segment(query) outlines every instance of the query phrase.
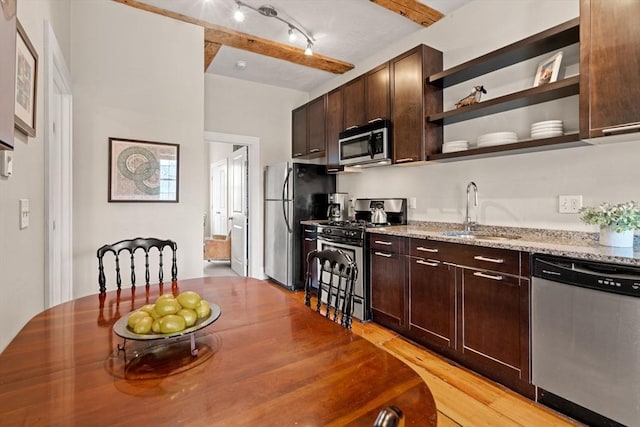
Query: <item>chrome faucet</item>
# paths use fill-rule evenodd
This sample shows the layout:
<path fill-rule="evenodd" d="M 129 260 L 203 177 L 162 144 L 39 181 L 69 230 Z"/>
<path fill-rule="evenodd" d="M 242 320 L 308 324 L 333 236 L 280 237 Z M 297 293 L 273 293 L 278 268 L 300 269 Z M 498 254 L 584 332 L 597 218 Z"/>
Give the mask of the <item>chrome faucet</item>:
<path fill-rule="evenodd" d="M 471 221 L 469 214 L 469 209 L 470 197 L 469 199 L 471 188 L 474 192 L 474 205 L 477 209 L 478 203 L 478 189 L 476 184 L 472 181 L 468 183 L 466 190 L 466 212 L 464 224 L 464 230 L 467 232 L 472 231 L 477 222 L 475 221 Z M 476 213 L 476 220 L 477 220 L 477 211 Z"/>

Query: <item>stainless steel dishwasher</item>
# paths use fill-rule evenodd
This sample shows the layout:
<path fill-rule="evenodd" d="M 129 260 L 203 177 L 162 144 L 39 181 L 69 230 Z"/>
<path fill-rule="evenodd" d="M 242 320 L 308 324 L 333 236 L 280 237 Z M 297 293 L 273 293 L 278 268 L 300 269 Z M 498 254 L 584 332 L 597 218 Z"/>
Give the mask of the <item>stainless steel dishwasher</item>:
<path fill-rule="evenodd" d="M 538 401 L 590 425 L 613 426 L 617 425 L 640 426 L 640 268 L 543 255 L 536 255 L 533 260 L 532 299 L 532 379 L 538 390 Z"/>

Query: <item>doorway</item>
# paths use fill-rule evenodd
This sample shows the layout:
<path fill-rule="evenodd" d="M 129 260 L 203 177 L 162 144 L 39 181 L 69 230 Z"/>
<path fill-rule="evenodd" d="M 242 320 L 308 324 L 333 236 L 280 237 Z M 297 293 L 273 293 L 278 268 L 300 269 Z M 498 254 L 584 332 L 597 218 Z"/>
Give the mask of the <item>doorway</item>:
<path fill-rule="evenodd" d="M 228 159 L 226 176 L 231 182 L 231 186 L 227 186 L 228 196 L 227 201 L 228 212 L 227 219 L 231 222 L 232 244 L 232 263 L 238 267 L 238 273 L 251 277 L 262 279 L 264 278 L 262 262 L 262 228 L 260 179 L 261 175 L 259 148 L 259 138 L 239 135 L 214 132 L 205 132 L 204 141 L 212 146 L 226 146 L 228 151 L 232 151 L 231 147 L 235 146 L 243 149 L 244 153 L 240 152 L 230 153 Z M 209 210 L 210 220 L 205 228 L 205 233 L 209 235 L 214 228 L 212 210 L 213 204 L 209 203 Z M 236 183 L 241 195 L 233 199 L 233 176 L 237 176 Z M 234 228 L 242 237 L 233 238 Z M 232 167 L 234 163 L 240 168 L 235 173 Z M 233 245 L 239 240 L 244 242 L 243 246 Z M 211 176 L 209 176 L 208 183 L 211 192 Z M 233 263 L 234 253 L 237 261 Z M 213 170 L 211 163 L 208 170 Z M 242 228 L 233 227 L 235 218 L 235 225 Z M 215 199 L 210 196 L 211 202 Z"/>

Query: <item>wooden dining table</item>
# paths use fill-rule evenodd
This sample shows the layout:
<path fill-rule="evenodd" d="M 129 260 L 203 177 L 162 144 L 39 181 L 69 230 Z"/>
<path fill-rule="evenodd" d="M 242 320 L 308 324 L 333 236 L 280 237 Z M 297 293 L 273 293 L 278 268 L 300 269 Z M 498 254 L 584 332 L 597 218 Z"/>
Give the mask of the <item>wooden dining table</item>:
<path fill-rule="evenodd" d="M 434 400 L 426 384 L 415 371 L 389 353 L 300 303 L 296 298 L 267 281 L 236 277 L 207 277 L 86 296 L 49 308 L 30 320 L 0 355 L 0 426 L 173 426 L 177 425 L 200 426 L 372 426 L 380 409 L 393 404 L 404 412 L 406 426 L 435 426 L 437 418 Z M 176 295 L 186 290 L 196 291 L 205 300 L 220 307 L 221 315 L 216 321 L 195 333 L 196 357 L 191 354 L 189 336 L 151 340 L 125 340 L 113 332 L 113 325 L 119 318 L 167 293 Z"/>

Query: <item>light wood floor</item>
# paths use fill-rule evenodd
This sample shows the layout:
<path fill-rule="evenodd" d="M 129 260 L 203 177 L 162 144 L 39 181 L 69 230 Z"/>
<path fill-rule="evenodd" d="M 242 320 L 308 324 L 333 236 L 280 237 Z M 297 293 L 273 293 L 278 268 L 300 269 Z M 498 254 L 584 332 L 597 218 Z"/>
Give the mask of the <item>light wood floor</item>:
<path fill-rule="evenodd" d="M 354 320 L 352 331 L 392 354 L 413 368 L 425 381 L 433 394 L 438 410 L 438 426 L 444 427 L 455 426 L 576 426 L 582 425 L 481 376 L 459 366 L 405 339 L 394 332 L 372 322 L 364 323 Z M 303 304 L 304 292 L 291 293 L 283 289 Z"/>

